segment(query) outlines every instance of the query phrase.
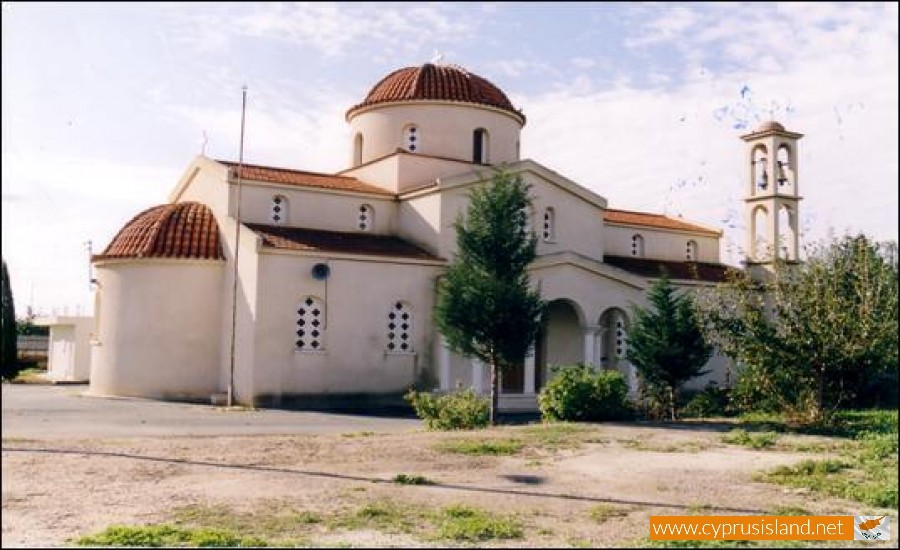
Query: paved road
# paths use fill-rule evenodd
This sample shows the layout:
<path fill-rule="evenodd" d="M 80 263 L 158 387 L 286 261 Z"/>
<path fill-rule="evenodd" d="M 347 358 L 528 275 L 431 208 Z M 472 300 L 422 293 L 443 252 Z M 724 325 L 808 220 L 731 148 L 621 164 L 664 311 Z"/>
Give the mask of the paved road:
<path fill-rule="evenodd" d="M 403 431 L 421 428 L 421 423 L 416 419 L 269 409 L 251 411 L 227 410 L 206 405 L 177 403 L 127 398 L 106 398 L 82 395 L 87 389 L 87 385 L 20 385 L 2 384 L 2 437 L 9 438 L 43 439 L 105 437 L 248 435 Z"/>

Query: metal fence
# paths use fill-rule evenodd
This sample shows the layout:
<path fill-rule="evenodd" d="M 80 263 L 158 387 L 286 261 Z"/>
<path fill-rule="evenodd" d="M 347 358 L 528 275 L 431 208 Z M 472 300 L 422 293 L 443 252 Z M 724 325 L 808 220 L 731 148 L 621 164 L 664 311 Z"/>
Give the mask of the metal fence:
<path fill-rule="evenodd" d="M 18 335 L 17 340 L 17 351 L 22 354 L 47 354 L 49 346 L 49 337 L 42 335 Z"/>

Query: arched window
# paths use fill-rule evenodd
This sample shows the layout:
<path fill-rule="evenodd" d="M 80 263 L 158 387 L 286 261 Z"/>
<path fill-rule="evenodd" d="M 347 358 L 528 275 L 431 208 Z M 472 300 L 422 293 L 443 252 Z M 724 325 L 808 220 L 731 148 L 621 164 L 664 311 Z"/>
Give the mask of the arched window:
<path fill-rule="evenodd" d="M 771 175 L 769 175 L 766 167 L 767 161 L 767 149 L 762 145 L 758 145 L 751 151 L 751 196 L 765 191 L 769 188 Z"/>
<path fill-rule="evenodd" d="M 792 185 L 793 172 L 791 166 L 791 153 L 788 144 L 781 144 L 777 151 L 776 160 L 777 173 L 776 175 L 778 191 L 785 191 L 790 189 Z"/>
<path fill-rule="evenodd" d="M 485 164 L 489 163 L 489 143 L 487 131 L 483 128 L 479 128 L 473 131 L 473 162 L 479 164 Z"/>
<path fill-rule="evenodd" d="M 404 302 L 399 301 L 393 304 L 388 314 L 387 333 L 387 351 L 394 353 L 413 353 L 412 338 L 413 319 L 410 306 Z"/>
<path fill-rule="evenodd" d="M 362 164 L 363 152 L 363 137 L 362 133 L 357 133 L 354 139 L 353 166 L 358 166 Z"/>
<path fill-rule="evenodd" d="M 544 242 L 553 242 L 555 239 L 555 211 L 551 206 L 544 209 L 543 220 L 542 238 Z"/>
<path fill-rule="evenodd" d="M 411 152 L 415 152 L 421 150 L 421 135 L 416 125 L 410 124 L 405 127 L 403 132 L 404 146 L 405 149 Z"/>
<path fill-rule="evenodd" d="M 779 258 L 786 260 L 797 260 L 797 252 L 794 245 L 795 244 L 794 229 L 795 223 L 793 210 L 790 207 L 782 205 L 778 212 L 779 241 L 778 246 Z"/>
<path fill-rule="evenodd" d="M 357 216 L 357 226 L 360 231 L 370 231 L 374 225 L 374 209 L 368 204 L 359 205 Z"/>
<path fill-rule="evenodd" d="M 638 234 L 634 234 L 631 239 L 631 252 L 632 256 L 639 257 L 644 257 L 644 238 Z"/>
<path fill-rule="evenodd" d="M 270 221 L 275 224 L 279 225 L 288 223 L 289 206 L 288 199 L 282 195 L 276 195 L 272 197 L 270 204 Z"/>
<path fill-rule="evenodd" d="M 758 206 L 753 211 L 751 217 L 751 258 L 755 260 L 765 260 L 770 257 L 771 252 L 770 247 L 773 243 L 769 243 L 767 237 L 768 211 L 762 206 Z"/>
<path fill-rule="evenodd" d="M 306 296 L 301 300 L 296 312 L 296 349 L 300 351 L 323 351 L 325 346 L 326 313 L 324 304 L 319 298 L 312 296 Z"/>
<path fill-rule="evenodd" d="M 697 243 L 693 240 L 689 240 L 686 244 L 686 261 L 697 261 Z"/>

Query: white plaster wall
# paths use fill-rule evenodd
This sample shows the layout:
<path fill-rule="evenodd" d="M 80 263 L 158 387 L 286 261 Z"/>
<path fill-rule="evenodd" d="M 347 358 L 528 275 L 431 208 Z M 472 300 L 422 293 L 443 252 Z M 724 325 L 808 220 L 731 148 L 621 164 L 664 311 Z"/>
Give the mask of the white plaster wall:
<path fill-rule="evenodd" d="M 48 377 L 54 380 L 75 380 L 76 339 L 75 337 L 75 325 L 54 325 L 50 329 L 48 367 Z"/>
<path fill-rule="evenodd" d="M 644 258 L 677 261 L 686 261 L 686 246 L 688 241 L 693 240 L 697 242 L 698 248 L 698 261 L 716 263 L 720 262 L 719 238 L 701 234 L 694 234 L 686 232 L 657 230 L 645 227 L 606 224 L 603 232 L 606 254 L 631 257 L 631 239 L 634 234 L 640 234 L 644 240 Z"/>
<path fill-rule="evenodd" d="M 385 258 L 378 262 L 349 259 L 311 257 L 295 254 L 267 253 L 260 255 L 260 279 L 267 283 L 260 288 L 257 321 L 254 390 L 256 395 L 379 393 L 402 392 L 415 382 L 422 369 L 430 369 L 434 380 L 438 375 L 432 353 L 433 335 L 430 316 L 434 298 L 434 278 L 443 267 L 417 264 L 393 263 Z M 308 294 L 320 298 L 326 306 L 325 352 L 304 352 L 295 350 L 297 309 L 300 300 Z M 411 304 L 413 319 L 412 339 L 414 353 L 396 354 L 387 352 L 388 312 L 397 300 Z M 331 274 L 325 281 L 314 280 L 310 275 L 313 265 L 320 262 L 329 264 Z"/>
<path fill-rule="evenodd" d="M 228 186 L 225 182 L 227 175 L 227 167 L 205 157 L 197 157 L 190 165 L 179 183 L 169 197 L 169 202 L 186 202 L 193 201 L 202 203 L 209 207 L 219 223 L 228 215 Z"/>
<path fill-rule="evenodd" d="M 91 369 L 90 394 L 119 395 L 174 399 L 183 398 L 205 399 L 218 389 L 219 354 L 218 343 L 221 314 L 220 293 L 223 263 L 219 261 L 201 261 L 147 259 L 97 262 L 95 266 L 101 294 L 99 334 L 96 350 L 96 360 Z"/>
<path fill-rule="evenodd" d="M 441 235 L 441 194 L 433 193 L 401 201 L 398 206 L 398 235 L 402 238 L 419 246 L 435 255 L 439 255 Z"/>
<path fill-rule="evenodd" d="M 363 133 L 365 145 L 362 156 L 363 163 L 388 154 L 399 148 L 404 148 L 403 129 L 410 124 L 416 124 L 419 137 L 417 153 L 446 157 L 468 161 L 472 161 L 473 133 L 476 128 L 486 128 L 490 139 L 488 164 L 518 161 L 516 146 L 520 136 L 521 125 L 512 115 L 498 109 L 465 104 L 415 102 L 407 104 L 393 103 L 374 107 L 355 116 L 349 121 L 351 127 L 349 147 L 353 151 L 353 138 L 358 133 Z"/>
<path fill-rule="evenodd" d="M 288 219 L 284 226 L 347 232 L 357 232 L 358 210 L 361 205 L 366 204 L 372 206 L 375 212 L 374 225 L 367 233 L 382 234 L 391 234 L 396 226 L 397 202 L 391 197 L 378 197 L 361 195 L 338 194 L 308 189 L 243 183 L 241 193 L 242 197 L 241 220 L 245 223 L 254 223 L 274 225 L 270 218 L 270 200 L 276 195 L 281 195 L 288 199 L 289 205 Z M 237 194 L 236 185 L 231 185 L 232 209 L 236 207 Z M 230 215 L 235 216 L 237 211 L 232 211 Z"/>

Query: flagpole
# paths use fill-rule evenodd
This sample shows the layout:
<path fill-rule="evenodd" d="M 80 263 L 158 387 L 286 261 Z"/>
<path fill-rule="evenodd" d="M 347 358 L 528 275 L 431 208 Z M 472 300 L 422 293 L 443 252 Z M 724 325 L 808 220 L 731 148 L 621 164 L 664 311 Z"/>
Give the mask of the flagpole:
<path fill-rule="evenodd" d="M 232 306 L 231 318 L 232 324 L 230 347 L 230 366 L 229 381 L 227 393 L 227 406 L 231 408 L 234 404 L 235 356 L 236 326 L 237 294 L 238 280 L 238 263 L 240 247 L 241 207 L 242 175 L 244 144 L 245 120 L 247 93 L 247 87 L 245 84 L 242 88 L 242 100 L 241 123 L 239 153 L 237 176 L 237 196 L 235 242 L 233 271 Z"/>

